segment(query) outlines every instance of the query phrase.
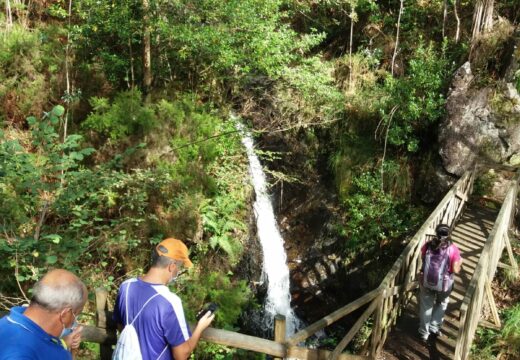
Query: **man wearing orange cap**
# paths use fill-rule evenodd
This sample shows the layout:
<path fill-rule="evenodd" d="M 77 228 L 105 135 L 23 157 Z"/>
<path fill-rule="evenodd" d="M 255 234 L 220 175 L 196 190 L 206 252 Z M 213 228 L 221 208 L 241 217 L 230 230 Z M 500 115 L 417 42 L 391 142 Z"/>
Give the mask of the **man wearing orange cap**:
<path fill-rule="evenodd" d="M 188 249 L 182 241 L 172 238 L 167 238 L 157 245 L 152 254 L 151 267 L 144 276 L 127 280 L 120 287 L 114 310 L 114 321 L 123 326 L 131 323 L 136 331 L 143 360 L 160 360 L 169 359 L 182 360 L 187 359 L 196 346 L 202 333 L 210 324 L 215 316 L 209 312 L 199 320 L 192 335 L 185 318 L 181 300 L 178 296 L 170 291 L 167 285 L 173 282 L 184 267 L 188 268 L 193 265 L 188 256 Z"/>

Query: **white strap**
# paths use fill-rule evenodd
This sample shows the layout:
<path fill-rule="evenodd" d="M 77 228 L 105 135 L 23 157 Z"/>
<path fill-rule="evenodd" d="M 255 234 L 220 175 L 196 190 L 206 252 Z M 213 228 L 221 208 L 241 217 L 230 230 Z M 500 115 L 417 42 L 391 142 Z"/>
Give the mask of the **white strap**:
<path fill-rule="evenodd" d="M 159 355 L 157 358 L 157 360 L 159 360 L 168 348 L 168 343 L 165 348 L 163 350 Z"/>
<path fill-rule="evenodd" d="M 125 298 L 126 320 L 125 325 L 128 324 L 128 312 L 129 314 L 128 307 L 128 294 L 129 288 L 131 283 L 129 282 L 127 286 L 125 294 Z"/>
<path fill-rule="evenodd" d="M 129 322 L 129 318 L 128 299 L 128 294 L 129 288 L 131 283 L 129 283 L 126 290 L 125 300 L 126 314 L 126 324 L 130 323 Z M 137 314 L 133 319 L 131 323 L 132 324 L 134 323 L 137 318 L 143 310 L 148 303 L 154 298 L 160 294 L 158 293 L 156 293 L 156 294 L 150 297 L 141 308 Z"/>

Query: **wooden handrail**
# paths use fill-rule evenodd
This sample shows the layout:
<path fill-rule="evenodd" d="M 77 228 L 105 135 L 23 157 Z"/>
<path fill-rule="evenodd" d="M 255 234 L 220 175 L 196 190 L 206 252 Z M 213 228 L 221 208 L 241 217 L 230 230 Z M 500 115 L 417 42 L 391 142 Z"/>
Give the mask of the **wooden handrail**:
<path fill-rule="evenodd" d="M 512 182 L 507 192 L 503 203 L 494 225 L 487 239 L 462 303 L 460 311 L 460 326 L 458 331 L 457 342 L 454 359 L 459 360 L 466 359 L 469 353 L 472 342 L 474 336 L 480 320 L 480 315 L 484 300 L 484 296 L 492 296 L 488 290 L 486 293 L 486 286 L 494 277 L 499 261 L 499 259 L 505 246 L 510 251 L 509 241 L 507 233 L 510 227 L 512 219 L 515 213 L 518 190 L 520 179 L 520 170 L 518 170 L 515 178 Z M 519 269 L 513 256 L 509 256 L 513 269 Z"/>
<path fill-rule="evenodd" d="M 305 359 L 326 360 L 330 356 L 331 352 L 326 350 L 310 349 L 298 346 L 290 346 L 274 341 L 225 330 L 212 328 L 207 328 L 202 334 L 201 339 L 213 343 L 250 351 L 258 352 L 276 357 L 285 357 Z M 85 325 L 83 329 L 82 336 L 82 341 L 111 345 L 116 344 L 116 334 L 114 329 L 108 330 L 93 326 Z M 337 359 L 344 360 L 365 360 L 369 357 L 347 354 L 343 354 Z"/>
<path fill-rule="evenodd" d="M 330 314 L 319 320 L 293 335 L 287 339 L 287 344 L 292 345 L 298 344 L 327 326 L 335 322 L 366 304 L 378 296 L 381 292 L 381 288 L 377 288 L 366 294 L 354 301 L 344 306 Z"/>

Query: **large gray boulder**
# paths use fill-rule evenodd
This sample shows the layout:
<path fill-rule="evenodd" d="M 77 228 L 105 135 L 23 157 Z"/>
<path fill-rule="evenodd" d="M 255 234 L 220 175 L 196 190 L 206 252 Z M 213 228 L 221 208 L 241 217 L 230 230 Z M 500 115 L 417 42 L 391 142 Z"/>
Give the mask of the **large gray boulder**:
<path fill-rule="evenodd" d="M 440 127 L 439 136 L 440 153 L 445 170 L 451 174 L 460 176 L 476 162 L 482 162 L 515 165 L 520 164 L 520 95 L 512 83 L 504 81 L 499 81 L 492 86 L 479 88 L 473 84 L 474 78 L 469 61 L 456 72 L 447 100 L 447 117 Z"/>

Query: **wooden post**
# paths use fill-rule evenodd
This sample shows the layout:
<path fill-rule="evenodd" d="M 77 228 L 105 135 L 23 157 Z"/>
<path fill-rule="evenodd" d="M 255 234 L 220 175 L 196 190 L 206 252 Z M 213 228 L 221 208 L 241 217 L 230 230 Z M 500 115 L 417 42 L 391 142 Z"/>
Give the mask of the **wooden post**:
<path fill-rule="evenodd" d="M 97 288 L 95 292 L 96 300 L 96 320 L 98 328 L 107 329 L 107 302 L 108 292 L 103 288 Z M 100 360 L 110 360 L 112 356 L 112 345 L 103 343 L 100 343 Z"/>
<path fill-rule="evenodd" d="M 518 264 L 514 256 L 510 240 L 508 234 L 508 230 L 507 228 L 504 235 L 504 239 L 508 254 L 511 266 L 513 270 L 515 277 L 518 273 Z M 514 215 L 514 210 L 512 212 Z"/>
<path fill-rule="evenodd" d="M 489 304 L 493 319 L 494 323 L 492 324 L 495 325 L 499 330 L 501 327 L 501 323 L 497 308 L 494 299 L 490 283 L 489 281 L 485 281 L 485 291 L 487 296 L 488 304 Z"/>
<path fill-rule="evenodd" d="M 382 312 L 384 299 L 385 301 L 386 291 L 383 291 L 378 300 L 378 305 L 375 314 L 375 321 L 372 332 L 370 356 L 371 359 L 376 359 L 378 346 L 382 336 L 382 330 L 381 332 L 382 324 L 382 318 L 383 314 Z"/>
<path fill-rule="evenodd" d="M 285 342 L 286 336 L 286 317 L 280 314 L 278 314 L 274 317 L 275 321 L 274 334 L 274 338 L 275 342 L 282 344 L 286 343 Z M 273 358 L 276 359 L 282 359 L 280 358 Z"/>

